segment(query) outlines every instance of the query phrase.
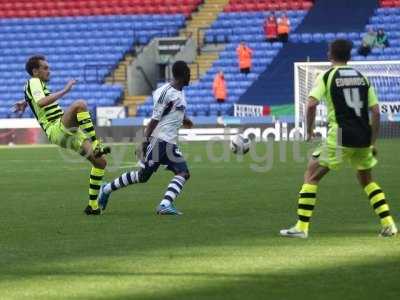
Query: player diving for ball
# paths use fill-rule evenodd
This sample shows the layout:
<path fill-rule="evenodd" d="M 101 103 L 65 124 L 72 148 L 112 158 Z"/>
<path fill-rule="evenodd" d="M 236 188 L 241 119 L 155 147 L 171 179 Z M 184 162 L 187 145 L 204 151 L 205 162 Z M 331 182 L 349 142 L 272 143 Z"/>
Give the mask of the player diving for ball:
<path fill-rule="evenodd" d="M 50 78 L 50 70 L 49 65 L 45 57 L 41 55 L 37 55 L 29 58 L 26 64 L 26 70 L 31 77 L 27 82 L 25 86 L 25 99 L 17 102 L 14 106 L 15 112 L 19 112 L 23 113 L 28 105 L 51 143 L 64 148 L 68 148 L 87 158 L 92 164 L 89 181 L 89 203 L 83 212 L 89 215 L 98 215 L 102 212 L 98 206 L 97 199 L 104 174 L 106 166 L 106 161 L 104 154 L 110 153 L 111 149 L 102 145 L 101 141 L 97 138 L 92 120 L 88 110 L 85 100 L 78 100 L 74 102 L 64 111 L 61 108 L 58 101 L 70 91 L 76 82 L 75 80 L 70 80 L 63 89 L 55 93 L 51 93 L 47 85 Z"/>
<path fill-rule="evenodd" d="M 325 98 L 328 109 L 328 115 L 329 129 L 326 143 L 314 152 L 304 176 L 304 183 L 300 191 L 297 210 L 298 220 L 295 226 L 289 229 L 284 229 L 280 231 L 281 236 L 290 237 L 307 238 L 310 221 L 316 202 L 316 195 L 319 182 L 329 171 L 338 169 L 347 160 L 357 171 L 357 178 L 369 199 L 371 206 L 380 219 L 381 227 L 380 236 L 387 237 L 396 235 L 398 230 L 390 213 L 388 204 L 384 193 L 378 184 L 372 179 L 372 168 L 377 164 L 375 144 L 379 133 L 380 115 L 378 100 L 373 87 L 365 76 L 355 69 L 351 68 L 347 64 L 351 57 L 352 42 L 345 40 L 337 40 L 330 44 L 328 55 L 333 67 L 319 75 L 313 88 L 310 93 L 307 108 L 307 134 L 308 140 L 312 138 L 317 104 Z"/>
<path fill-rule="evenodd" d="M 165 165 L 167 169 L 173 172 L 174 176 L 170 182 L 160 204 L 156 209 L 156 213 L 160 215 L 181 215 L 182 213 L 175 208 L 174 201 L 181 192 L 190 175 L 187 165 L 177 145 L 178 135 L 178 131 L 182 124 L 186 128 L 191 128 L 193 125 L 192 121 L 186 117 L 185 112 L 187 104 L 184 95 L 183 88 L 189 84 L 190 80 L 190 70 L 186 63 L 182 61 L 178 61 L 173 64 L 172 70 L 173 76 L 173 81 L 162 86 L 153 92 L 154 105 L 152 117 L 144 132 L 144 140 L 139 150 L 141 154 L 140 169 L 124 173 L 122 175 L 111 182 L 101 186 L 99 198 L 99 205 L 103 211 L 106 209 L 111 193 L 129 185 L 147 182 L 160 165 Z"/>

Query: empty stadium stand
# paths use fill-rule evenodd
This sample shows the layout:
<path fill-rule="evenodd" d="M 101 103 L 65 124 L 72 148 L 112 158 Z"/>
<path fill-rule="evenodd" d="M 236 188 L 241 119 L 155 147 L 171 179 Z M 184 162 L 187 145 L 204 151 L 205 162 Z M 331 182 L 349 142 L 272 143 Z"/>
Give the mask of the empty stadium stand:
<path fill-rule="evenodd" d="M 380 6 L 384 8 L 400 7 L 400 0 L 380 0 Z"/>
<path fill-rule="evenodd" d="M 350 2 L 342 0 L 333 2 L 325 0 L 316 1 L 315 9 L 311 1 L 275 1 L 231 0 L 217 19 L 206 32 L 205 42 L 209 44 L 218 43 L 226 46 L 212 66 L 198 81 L 190 85 L 186 90 L 189 106 L 187 114 L 197 116 L 207 116 L 232 114 L 233 103 L 281 105 L 293 103 L 293 61 L 326 60 L 327 43 L 337 38 L 344 38 L 354 41 L 353 55 L 356 60 L 365 59 L 356 55 L 356 49 L 360 46 L 362 38 L 368 26 L 381 27 L 389 34 L 391 47 L 384 49 L 374 49 L 372 55 L 368 56 L 367 60 L 391 60 L 400 58 L 400 38 L 399 27 L 400 9 L 395 8 L 396 5 L 400 6 L 400 1 L 381 1 L 381 5 L 386 8 L 377 8 L 377 1 L 372 0 L 364 1 L 359 0 Z M 271 44 L 264 41 L 263 23 L 267 15 L 274 10 L 279 17 L 281 10 L 285 10 L 290 18 L 292 30 L 289 43 L 285 45 L 278 43 Z M 246 41 L 254 51 L 252 72 L 247 76 L 239 73 L 237 63 L 235 49 L 240 41 Z M 213 79 L 218 70 L 224 71 L 228 87 L 228 100 L 222 104 L 216 103 L 213 97 L 211 88 Z M 373 77 L 372 82 L 379 87 L 378 92 L 382 100 L 393 100 L 399 89 L 393 88 Z M 144 105 L 138 108 L 138 116 L 149 116 L 152 109 L 152 99 L 150 96 Z M 341 14 L 341 22 L 327 21 L 327 16 L 321 13 L 328 8 L 334 18 Z M 352 19 L 355 12 L 358 17 L 356 22 Z M 311 13 L 307 11 L 312 8 Z"/>
<path fill-rule="evenodd" d="M 232 114 L 234 103 L 259 103 L 272 105 L 293 104 L 292 62 L 310 56 L 321 61 L 325 57 L 326 43 L 336 38 L 346 38 L 354 41 L 353 56 L 355 60 L 396 60 L 400 58 L 400 0 L 381 0 L 379 9 L 375 0 L 361 1 L 365 6 L 358 12 L 363 16 L 350 26 L 343 26 L 349 22 L 324 22 L 324 27 L 320 23 L 325 20 L 318 12 L 319 8 L 331 5 L 333 1 L 323 0 L 312 1 L 306 0 L 230 0 L 209 28 L 205 31 L 204 42 L 208 44 L 224 44 L 223 50 L 212 65 L 199 79 L 186 88 L 187 99 L 189 103 L 188 114 L 194 116 L 208 116 Z M 24 69 L 24 64 L 28 56 L 38 53 L 46 54 L 52 67 L 51 90 L 60 90 L 70 77 L 79 79 L 79 84 L 61 103 L 65 106 L 79 98 L 87 99 L 92 109 L 99 105 L 113 105 L 120 102 L 123 92 L 123 85 L 110 83 L 113 70 L 134 45 L 146 45 L 153 37 L 177 36 L 184 27 L 187 19 L 203 0 L 42 0 L 36 1 L 19 0 L 3 3 L 0 12 L 0 52 L 2 59 L 0 66 L 0 117 L 12 117 L 11 105 L 23 96 L 22 92 L 27 76 Z M 272 10 L 279 16 L 285 10 L 291 22 L 291 31 L 289 43 L 284 45 L 280 43 L 266 43 L 262 24 Z M 372 54 L 365 58 L 357 55 L 356 50 L 361 43 L 362 37 L 370 26 L 384 29 L 389 37 L 390 47 L 383 49 L 373 49 Z M 236 46 L 244 40 L 254 51 L 252 72 L 246 76 L 239 72 L 236 55 Z M 228 100 L 222 104 L 215 103 L 212 93 L 212 82 L 219 69 L 225 73 L 228 89 Z M 400 89 L 373 80 L 380 88 L 378 92 L 383 100 L 394 100 Z M 150 117 L 153 103 L 149 96 L 145 103 L 138 108 L 137 116 Z M 346 10 L 352 10 L 348 1 L 338 0 L 335 5 L 346 5 Z M 357 6 L 361 0 L 351 2 Z M 25 117 L 31 116 L 26 112 Z"/>
<path fill-rule="evenodd" d="M 4 18 L 39 17 L 74 16 L 109 15 L 121 15 L 144 14 L 182 14 L 188 17 L 194 9 L 195 10 L 202 0 L 76 0 L 72 1 L 60 0 L 41 0 L 37 1 L 21 0 L 12 1 L 1 4 L 0 18 Z"/>
<path fill-rule="evenodd" d="M 263 29 L 263 24 L 266 17 L 270 12 L 259 11 L 231 12 L 231 8 L 227 8 L 224 12 L 220 13 L 217 19 L 206 32 L 205 39 L 206 43 L 226 43 L 225 49 L 221 52 L 219 57 L 208 71 L 201 77 L 199 81 L 190 85 L 186 90 L 187 98 L 189 103 L 188 114 L 197 116 L 220 115 L 232 114 L 233 110 L 233 106 L 258 77 L 268 66 L 273 60 L 283 46 L 281 42 L 273 44 L 266 42 Z M 239 72 L 236 53 L 236 47 L 242 41 L 246 41 L 254 51 L 252 72 L 248 75 L 244 75 Z M 212 83 L 215 75 L 219 70 L 223 70 L 227 82 L 228 98 L 226 102 L 222 104 L 217 104 L 212 94 Z M 291 22 L 293 31 L 301 22 L 304 17 L 308 12 L 304 10 L 288 10 L 286 12 Z M 150 96 L 144 105 L 140 106 L 137 111 L 138 116 L 149 116 L 151 113 L 153 100 Z M 277 11 L 276 16 L 282 15 L 282 11 Z M 228 7 L 234 2 L 232 0 Z"/>
<path fill-rule="evenodd" d="M 63 1 L 59 0 L 19 1 L 5 3 L 0 12 L 0 53 L 2 60 L 0 67 L 0 117 L 12 117 L 11 104 L 23 97 L 23 85 L 28 77 L 24 68 L 25 62 L 29 56 L 40 53 L 46 55 L 50 63 L 52 73 L 50 87 L 53 90 L 61 89 L 70 78 L 75 78 L 80 83 L 60 103 L 66 107 L 74 100 L 83 98 L 87 100 L 91 109 L 98 105 L 105 106 L 117 104 L 123 93 L 123 87 L 118 84 L 104 84 L 105 78 L 134 45 L 146 45 L 153 37 L 176 36 L 185 23 L 185 16 L 196 8 L 201 1 L 194 0 L 132 1 L 114 0 L 110 1 L 96 0 Z M 23 117 L 32 116 L 27 110 Z M 173 11 L 169 6 L 174 6 Z"/>
<path fill-rule="evenodd" d="M 308 33 L 351 32 L 360 32 L 364 29 L 365 25 L 368 21 L 368 18 L 373 14 L 375 9 L 378 8 L 378 2 L 375 0 L 334 0 L 336 1 L 328 0 L 317 0 L 315 4 L 310 12 L 304 19 L 301 25 L 297 28 L 296 33 Z"/>
<path fill-rule="evenodd" d="M 229 4 L 225 9 L 226 12 L 233 12 L 256 11 L 266 11 L 287 10 L 309 10 L 313 5 L 312 0 L 293 0 L 295 1 L 289 0 L 231 0 Z"/>

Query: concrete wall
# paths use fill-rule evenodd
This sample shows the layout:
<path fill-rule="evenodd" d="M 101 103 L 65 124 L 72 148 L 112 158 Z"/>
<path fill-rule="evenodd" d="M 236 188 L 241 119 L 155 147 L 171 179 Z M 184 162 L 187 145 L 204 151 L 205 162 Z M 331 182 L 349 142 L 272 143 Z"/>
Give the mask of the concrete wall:
<path fill-rule="evenodd" d="M 172 71 L 172 65 L 175 61 L 182 60 L 188 63 L 189 64 L 194 62 L 196 58 L 197 53 L 196 48 L 197 50 L 196 41 L 192 38 L 194 37 L 190 37 L 187 41 L 185 45 L 186 46 L 181 49 L 181 51 L 177 53 L 175 57 L 170 61 L 170 67 L 166 69 L 167 74 L 165 75 L 168 79 L 172 78 L 171 69 Z"/>
<path fill-rule="evenodd" d="M 152 91 L 158 84 L 160 67 L 158 63 L 160 59 L 158 51 L 158 43 L 159 39 L 154 39 L 150 44 L 143 49 L 143 50 L 128 68 L 128 91 L 129 95 L 150 95 Z M 196 46 L 193 38 L 189 38 L 184 46 L 173 58 L 168 61 L 171 66 L 176 60 L 183 60 L 190 64 L 196 59 Z M 141 67 L 146 75 L 152 86 L 149 86 L 142 72 L 137 67 Z M 169 79 L 172 77 L 170 73 L 170 68 L 166 68 L 166 78 Z"/>
<path fill-rule="evenodd" d="M 158 75 L 159 69 L 157 62 L 158 58 L 158 40 L 154 39 L 149 45 L 145 47 L 138 57 L 134 60 L 132 64 L 128 66 L 128 91 L 129 95 L 142 95 L 151 94 L 152 90 L 156 85 L 158 79 Z M 152 86 L 149 86 L 143 75 L 143 73 L 138 70 L 138 66 L 142 68 L 148 79 L 151 82 Z"/>

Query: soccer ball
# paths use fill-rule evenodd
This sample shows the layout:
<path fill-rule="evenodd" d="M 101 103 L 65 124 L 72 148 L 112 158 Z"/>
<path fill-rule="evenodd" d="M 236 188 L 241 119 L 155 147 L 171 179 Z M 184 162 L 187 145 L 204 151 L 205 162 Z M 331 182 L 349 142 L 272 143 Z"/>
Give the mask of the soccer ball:
<path fill-rule="evenodd" d="M 234 136 L 230 143 L 230 147 L 233 153 L 238 154 L 244 154 L 248 152 L 250 148 L 251 141 L 247 138 L 242 135 L 238 134 L 239 135 Z"/>

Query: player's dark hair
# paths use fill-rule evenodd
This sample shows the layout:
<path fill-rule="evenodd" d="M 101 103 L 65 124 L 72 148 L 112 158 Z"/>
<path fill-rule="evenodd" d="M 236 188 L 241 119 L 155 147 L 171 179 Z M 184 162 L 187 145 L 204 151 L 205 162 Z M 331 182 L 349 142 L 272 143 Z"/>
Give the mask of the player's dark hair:
<path fill-rule="evenodd" d="M 26 63 L 25 68 L 29 75 L 33 76 L 33 69 L 38 69 L 40 66 L 40 61 L 45 61 L 46 59 L 46 57 L 42 55 L 33 55 L 35 56 L 31 56 Z"/>
<path fill-rule="evenodd" d="M 330 54 L 333 60 L 341 62 L 348 62 L 351 58 L 351 52 L 353 45 L 351 41 L 343 39 L 337 39 L 330 44 Z"/>
<path fill-rule="evenodd" d="M 189 71 L 189 68 L 186 62 L 182 61 L 177 61 L 173 64 L 172 71 L 173 77 L 176 79 L 184 79 L 186 75 Z"/>

